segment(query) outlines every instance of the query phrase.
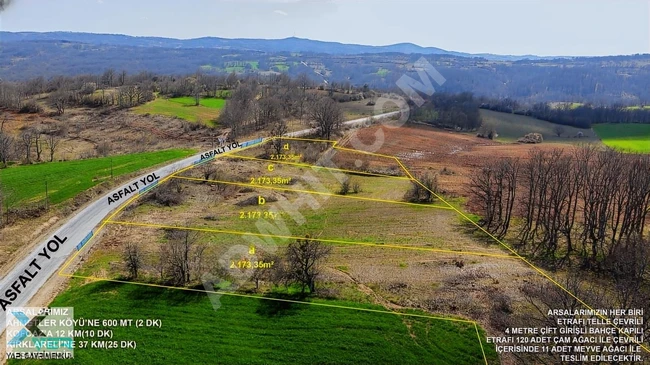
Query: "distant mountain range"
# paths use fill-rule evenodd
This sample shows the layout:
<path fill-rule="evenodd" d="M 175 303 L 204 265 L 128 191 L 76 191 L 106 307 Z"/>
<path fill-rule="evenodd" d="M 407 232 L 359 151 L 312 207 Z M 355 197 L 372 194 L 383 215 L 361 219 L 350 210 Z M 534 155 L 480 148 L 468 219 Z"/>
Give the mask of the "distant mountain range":
<path fill-rule="evenodd" d="M 320 41 L 294 37 L 279 39 L 253 39 L 239 38 L 233 39 L 214 37 L 206 37 L 182 40 L 173 38 L 132 36 L 117 34 L 104 34 L 69 32 L 0 32 L 0 42 L 39 41 L 63 41 L 102 45 L 172 48 L 191 49 L 201 48 L 210 49 L 227 49 L 269 52 L 303 52 L 340 55 L 348 55 L 390 53 L 436 55 L 450 55 L 462 57 L 478 57 L 490 60 L 509 60 L 513 61 L 527 59 L 534 60 L 543 59 L 564 58 L 562 57 L 543 57 L 532 55 L 501 55 L 485 53 L 477 54 L 449 51 L 434 47 L 424 47 L 411 43 L 401 43 L 383 46 L 376 46 Z"/>
<path fill-rule="evenodd" d="M 0 32 L 0 79 L 8 81 L 43 77 L 47 79 L 59 75 L 100 74 L 109 68 L 133 74 L 144 72 L 150 73 L 184 75 L 200 72 L 207 74 L 267 75 L 285 73 L 291 76 L 306 74 L 317 82 L 363 84 L 378 89 L 400 92 L 399 82 L 405 75 L 419 81 L 422 74 L 418 61 L 424 57 L 446 80 L 444 84 L 435 86 L 436 91 L 457 93 L 466 91 L 493 98 L 512 98 L 524 101 L 619 103 L 630 105 L 650 104 L 650 55 L 639 55 L 596 57 L 565 57 L 507 56 L 488 54 L 473 55 L 406 43 L 386 46 L 357 45 L 292 38 L 274 40 L 207 38 L 183 40 L 153 37 L 63 32 L 38 33 L 32 32 Z"/>

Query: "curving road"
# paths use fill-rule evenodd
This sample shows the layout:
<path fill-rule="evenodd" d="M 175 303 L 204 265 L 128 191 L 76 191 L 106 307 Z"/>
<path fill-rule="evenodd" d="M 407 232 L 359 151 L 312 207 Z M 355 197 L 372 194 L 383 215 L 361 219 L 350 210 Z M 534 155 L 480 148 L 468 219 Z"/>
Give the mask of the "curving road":
<path fill-rule="evenodd" d="M 66 223 L 37 246 L 35 250 L 0 279 L 0 335 L 4 332 L 6 324 L 5 312 L 10 307 L 27 306 L 30 300 L 46 282 L 75 252 L 83 248 L 86 243 L 92 238 L 93 231 L 108 216 L 132 197 L 153 188 L 159 181 L 181 169 L 191 166 L 197 162 L 212 159 L 226 153 L 250 146 L 246 142 L 236 146 L 229 146 L 205 152 L 165 166 L 151 173 L 145 174 L 114 190 L 103 196 L 79 212 Z M 286 134 L 290 137 L 300 137 L 314 133 L 318 130 L 314 128 Z M 344 122 L 345 126 L 362 126 L 370 118 L 362 118 Z M 392 112 L 375 116 L 375 118 L 384 118 L 396 115 L 400 112 Z M 250 142 L 261 143 L 263 139 Z"/>

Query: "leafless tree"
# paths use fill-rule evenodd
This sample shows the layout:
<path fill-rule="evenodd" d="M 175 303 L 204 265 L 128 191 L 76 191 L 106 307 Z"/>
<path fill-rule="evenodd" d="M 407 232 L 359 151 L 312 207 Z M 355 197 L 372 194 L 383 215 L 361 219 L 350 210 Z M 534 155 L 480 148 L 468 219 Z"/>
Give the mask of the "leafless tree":
<path fill-rule="evenodd" d="M 233 91 L 231 97 L 226 103 L 226 104 L 218 118 L 218 122 L 231 129 L 231 137 L 236 138 L 249 128 L 249 124 L 251 113 L 252 105 L 255 98 L 255 90 L 251 87 L 247 85 L 240 85 L 237 89 Z"/>
<path fill-rule="evenodd" d="M 519 164 L 518 160 L 505 159 L 496 161 L 484 167 L 476 174 L 472 176 L 470 186 L 471 195 L 473 199 L 478 205 L 482 216 L 481 225 L 493 234 L 500 238 L 504 237 L 508 231 L 513 211 L 516 196 Z"/>
<path fill-rule="evenodd" d="M 255 124 L 255 128 L 258 130 L 262 129 L 269 125 L 273 125 L 281 119 L 280 111 L 281 111 L 280 101 L 274 97 L 265 97 L 256 101 L 253 111 L 253 117 Z"/>
<path fill-rule="evenodd" d="M 25 155 L 25 160 L 27 163 L 31 163 L 31 152 L 33 141 L 34 132 L 32 128 L 27 128 L 20 133 L 20 140 L 22 144 L 24 153 Z"/>
<path fill-rule="evenodd" d="M 166 271 L 173 283 L 180 286 L 186 285 L 191 281 L 193 276 L 199 276 L 202 266 L 205 246 L 199 243 L 199 235 L 196 231 L 182 230 L 168 230 L 166 233 L 168 240 L 167 244 L 169 248 L 168 255 L 166 259 Z"/>
<path fill-rule="evenodd" d="M 282 269 L 281 263 L 281 259 L 279 256 L 270 254 L 266 254 L 257 256 L 257 260 L 274 264 L 270 267 L 265 267 L 254 269 L 251 279 L 255 282 L 256 290 L 259 290 L 260 282 L 265 281 L 273 281 L 278 274 L 278 270 Z"/>
<path fill-rule="evenodd" d="M 288 132 L 288 128 L 286 122 L 283 120 L 279 120 L 274 123 L 273 128 L 271 134 L 274 138 L 272 141 L 272 145 L 274 150 L 277 154 L 281 154 L 283 146 L 283 141 L 282 137 Z"/>
<path fill-rule="evenodd" d="M 0 161 L 3 163 L 4 167 L 7 167 L 7 164 L 12 155 L 14 148 L 15 141 L 14 137 L 13 137 L 2 132 L 0 132 Z"/>
<path fill-rule="evenodd" d="M 33 129 L 33 134 L 34 146 L 36 154 L 36 160 L 40 163 L 43 150 L 44 149 L 42 137 L 43 137 L 43 132 L 42 127 L 37 127 Z"/>
<path fill-rule="evenodd" d="M 304 239 L 300 239 L 288 245 L 286 254 L 286 258 L 288 267 L 288 272 L 293 282 L 297 283 L 301 285 L 301 291 L 304 295 L 305 289 L 309 288 L 311 293 L 315 292 L 316 281 L 320 274 L 320 267 L 325 258 L 331 253 L 331 247 L 327 246 L 320 242 L 313 240 L 310 236 L 306 236 Z"/>
<path fill-rule="evenodd" d="M 118 76 L 120 86 L 124 86 L 126 82 L 127 73 L 126 70 L 122 70 L 119 75 L 119 78 Z"/>
<path fill-rule="evenodd" d="M 209 163 L 204 163 L 199 169 L 200 172 L 204 180 L 205 180 L 204 183 L 208 181 L 209 180 L 213 179 L 218 170 L 216 166 L 212 163 L 207 162 Z"/>
<path fill-rule="evenodd" d="M 172 179 L 166 182 L 161 186 L 154 190 L 152 194 L 151 193 L 151 198 L 159 204 L 166 206 L 173 206 L 181 204 L 183 201 L 182 187 L 178 179 Z"/>
<path fill-rule="evenodd" d="M 143 256 L 139 245 L 132 242 L 130 242 L 125 245 L 124 250 L 122 255 L 124 263 L 126 268 L 129 273 L 129 278 L 133 279 L 137 278 L 143 263 Z"/>
<path fill-rule="evenodd" d="M 8 120 L 8 116 L 7 114 L 3 114 L 2 121 L 1 119 L 0 126 L 0 133 L 3 133 L 4 131 L 4 126 Z"/>
<path fill-rule="evenodd" d="M 101 78 L 101 85 L 108 87 L 112 87 L 114 84 L 115 70 L 111 68 L 108 68 L 103 74 Z"/>
<path fill-rule="evenodd" d="M 561 125 L 556 125 L 553 129 L 553 131 L 556 135 L 557 137 L 561 137 L 564 132 L 565 132 L 565 128 Z"/>
<path fill-rule="evenodd" d="M 46 141 L 48 146 L 49 154 L 49 160 L 50 162 L 54 161 L 54 158 L 55 152 L 60 143 L 62 139 L 56 133 L 52 132 L 46 136 Z"/>
<path fill-rule="evenodd" d="M 50 95 L 50 100 L 53 107 L 57 109 L 57 114 L 62 115 L 64 114 L 67 106 L 69 97 L 68 93 L 60 89 Z"/>
<path fill-rule="evenodd" d="M 312 120 L 317 123 L 321 136 L 329 140 L 332 134 L 332 133 L 340 128 L 343 118 L 341 108 L 335 101 L 328 97 L 321 97 L 312 103 L 310 107 L 309 115 Z"/>

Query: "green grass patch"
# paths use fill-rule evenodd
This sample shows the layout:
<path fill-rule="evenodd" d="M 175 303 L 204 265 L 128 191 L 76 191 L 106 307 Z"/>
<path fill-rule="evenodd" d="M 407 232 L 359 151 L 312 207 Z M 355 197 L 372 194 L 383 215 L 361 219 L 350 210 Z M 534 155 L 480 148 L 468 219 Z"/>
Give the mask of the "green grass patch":
<path fill-rule="evenodd" d="M 383 68 L 380 67 L 376 73 L 377 76 L 383 77 L 387 76 L 390 72 L 390 70 Z"/>
<path fill-rule="evenodd" d="M 562 126 L 563 132 L 559 138 L 556 134 L 555 129 L 558 125 L 549 122 L 526 116 L 481 109 L 480 114 L 483 120 L 483 128 L 493 128 L 497 131 L 498 135 L 497 141 L 513 142 L 529 133 L 541 133 L 545 142 L 585 143 L 597 141 L 597 137 L 593 131 L 589 129 L 581 129 L 568 126 Z M 580 131 L 583 134 L 583 138 L 574 138 Z"/>
<path fill-rule="evenodd" d="M 638 106 L 638 105 L 636 106 L 630 106 L 625 108 L 625 109 L 630 110 L 639 110 L 641 109 L 646 110 L 650 109 L 650 105 Z"/>
<path fill-rule="evenodd" d="M 602 140 L 604 144 L 612 148 L 628 152 L 639 153 L 650 153 L 650 124 L 595 124 L 593 128 Z"/>
<path fill-rule="evenodd" d="M 0 179 L 5 189 L 17 203 L 33 202 L 45 199 L 45 181 L 47 181 L 50 203 L 55 204 L 64 201 L 110 178 L 111 174 L 111 163 L 114 177 L 118 177 L 127 174 L 165 162 L 191 155 L 196 152 L 188 149 L 175 149 L 163 151 L 131 154 L 100 158 L 61 162 L 56 162 L 10 167 L 0 171 Z"/>
<path fill-rule="evenodd" d="M 159 98 L 147 103 L 136 107 L 131 110 L 138 114 L 150 114 L 163 115 L 180 118 L 189 121 L 194 122 L 200 120 L 208 124 L 219 116 L 220 110 L 225 104 L 225 100 L 221 98 L 200 98 L 199 106 L 195 106 L 195 99 L 192 97 L 178 97 L 176 98 Z"/>
<path fill-rule="evenodd" d="M 75 317 L 106 319 L 162 319 L 162 328 L 113 327 L 114 340 L 137 340 L 138 350 L 75 349 L 75 360 L 38 360 L 38 364 L 290 364 L 477 364 L 484 362 L 474 325 L 441 320 L 407 317 L 348 309 L 227 296 L 220 297 L 221 306 L 216 311 L 205 293 L 105 282 L 97 282 L 69 289 L 54 300 L 52 307 L 75 307 Z M 380 306 L 333 300 L 307 299 L 311 302 L 364 309 L 386 310 Z M 493 346 L 486 344 L 482 333 L 484 349 L 491 364 L 499 362 Z M 12 365 L 31 361 L 10 361 Z M 415 314 L 426 314 L 419 311 L 409 311 Z M 287 294 L 275 294 L 286 299 Z"/>

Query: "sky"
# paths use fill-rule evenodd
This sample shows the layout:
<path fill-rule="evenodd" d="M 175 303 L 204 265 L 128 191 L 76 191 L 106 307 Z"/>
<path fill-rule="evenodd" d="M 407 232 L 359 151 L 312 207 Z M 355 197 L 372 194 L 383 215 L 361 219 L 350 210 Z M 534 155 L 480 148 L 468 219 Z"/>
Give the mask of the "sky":
<path fill-rule="evenodd" d="M 476 53 L 588 56 L 650 53 L 650 0 L 514 0 L 510 1 L 466 0 L 204 0 L 12 0 L 0 15 L 0 31 L 69 31 L 170 37 L 183 39 L 210 36 L 229 38 L 261 38 L 274 39 L 294 36 L 319 40 L 372 45 L 384 45 L 405 42 L 463 52 Z"/>

